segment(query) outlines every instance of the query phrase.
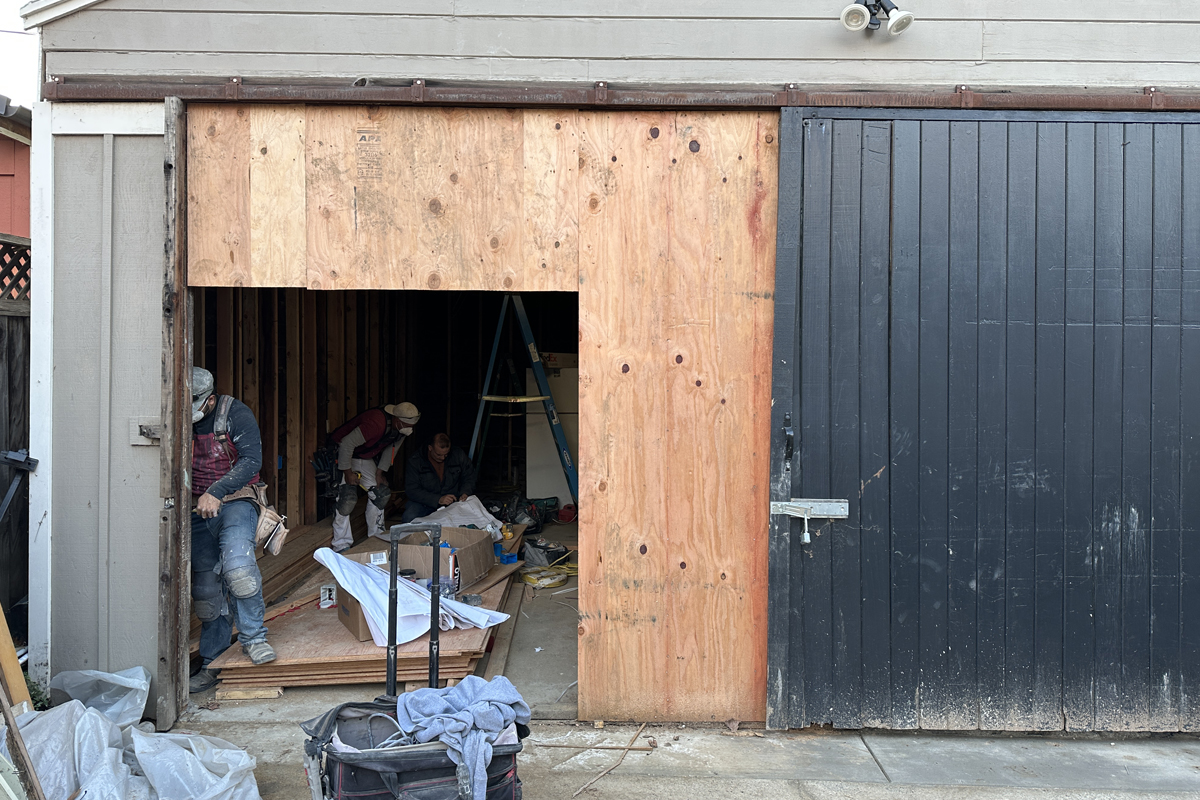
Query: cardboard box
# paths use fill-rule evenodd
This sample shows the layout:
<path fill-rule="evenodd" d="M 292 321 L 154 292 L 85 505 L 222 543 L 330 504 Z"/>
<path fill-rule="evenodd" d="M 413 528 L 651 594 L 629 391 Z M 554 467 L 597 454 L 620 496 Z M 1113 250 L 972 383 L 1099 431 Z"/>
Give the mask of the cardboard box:
<path fill-rule="evenodd" d="M 452 576 L 456 593 L 483 578 L 496 562 L 490 532 L 463 528 L 442 528 L 442 540 L 450 544 L 449 548 L 441 547 L 439 570 L 441 577 Z M 417 581 L 426 580 L 432 576 L 432 555 L 429 547 L 419 544 L 427 540 L 424 534 L 417 533 L 403 539 L 397 547 L 397 570 L 414 569 Z M 360 641 L 367 641 L 373 637 L 358 600 L 340 586 L 337 592 L 339 621 Z M 356 563 L 375 565 L 388 570 L 389 545 L 380 543 L 380 549 L 367 552 L 342 554 Z M 516 534 L 513 541 L 519 541 L 520 535 Z"/>
<path fill-rule="evenodd" d="M 336 593 L 337 599 L 338 620 L 360 641 L 366 641 L 372 639 L 370 628 L 360 604 L 356 598 L 342 588 L 339 583 Z M 363 564 L 376 564 L 387 569 L 388 550 L 358 553 L 343 553 L 345 557 L 353 561 Z"/>
<path fill-rule="evenodd" d="M 489 531 L 464 528 L 442 528 L 442 541 L 450 544 L 450 548 L 442 548 L 439 572 L 442 577 L 451 576 L 456 592 L 474 583 L 484 576 L 496 562 Z M 397 569 L 414 569 L 418 580 L 428 580 L 432 574 L 432 559 L 429 547 L 420 543 L 428 541 L 424 534 L 418 533 L 407 537 L 398 544 Z"/>

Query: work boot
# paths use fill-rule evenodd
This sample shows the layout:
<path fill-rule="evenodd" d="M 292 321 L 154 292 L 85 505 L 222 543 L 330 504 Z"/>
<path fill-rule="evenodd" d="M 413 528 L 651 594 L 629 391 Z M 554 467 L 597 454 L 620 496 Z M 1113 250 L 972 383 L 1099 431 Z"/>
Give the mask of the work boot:
<path fill-rule="evenodd" d="M 276 660 L 276 654 L 272 647 L 265 641 L 256 642 L 243 646 L 243 652 L 249 657 L 253 664 L 260 665 Z"/>
<path fill-rule="evenodd" d="M 190 693 L 198 693 L 203 692 L 211 688 L 220 682 L 219 671 L 207 668 L 203 668 L 189 678 L 189 689 Z"/>

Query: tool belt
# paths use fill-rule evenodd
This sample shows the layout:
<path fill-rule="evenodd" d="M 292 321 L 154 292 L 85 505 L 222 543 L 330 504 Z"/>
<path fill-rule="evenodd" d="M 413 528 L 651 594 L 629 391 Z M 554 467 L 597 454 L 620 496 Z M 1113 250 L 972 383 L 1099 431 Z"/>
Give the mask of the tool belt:
<path fill-rule="evenodd" d="M 264 551 L 274 556 L 279 554 L 287 537 L 286 517 L 279 514 L 269 502 L 266 494 L 267 484 L 260 482 L 242 488 L 225 496 L 222 500 L 223 503 L 239 500 L 248 500 L 257 506 L 259 514 L 255 535 L 255 548 L 263 547 Z"/>

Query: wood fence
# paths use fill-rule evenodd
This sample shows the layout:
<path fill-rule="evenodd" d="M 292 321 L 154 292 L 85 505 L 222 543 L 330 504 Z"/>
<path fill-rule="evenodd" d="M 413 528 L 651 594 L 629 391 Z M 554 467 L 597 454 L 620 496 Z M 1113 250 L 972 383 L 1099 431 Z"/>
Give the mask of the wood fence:
<path fill-rule="evenodd" d="M 30 244 L 28 239 L 0 233 L 0 336 L 0 451 L 19 450 L 29 446 Z M 28 481 L 23 479 L 20 488 L 13 500 L 6 518 L 0 522 L 0 601 L 7 611 L 27 594 L 28 586 Z M 0 464 L 0 498 L 6 491 L 18 471 Z"/>

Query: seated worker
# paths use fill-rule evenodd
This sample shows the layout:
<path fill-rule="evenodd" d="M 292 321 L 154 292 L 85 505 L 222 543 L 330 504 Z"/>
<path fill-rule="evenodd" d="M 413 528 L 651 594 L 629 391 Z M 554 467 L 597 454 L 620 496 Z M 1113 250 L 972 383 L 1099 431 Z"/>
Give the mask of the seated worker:
<path fill-rule="evenodd" d="M 452 447 L 449 437 L 444 433 L 438 433 L 424 452 L 417 452 L 410 457 L 406 465 L 405 486 L 407 500 L 401 521 L 407 523 L 432 513 L 439 507 L 467 499 L 475 491 L 476 475 L 473 464 L 461 448 Z"/>
<path fill-rule="evenodd" d="M 262 438 L 251 409 L 232 397 L 215 395 L 213 375 L 205 369 L 192 368 L 193 431 L 192 492 L 196 506 L 191 515 L 191 547 L 192 595 L 194 611 L 202 623 L 199 647 L 202 668 L 189 679 L 190 692 L 202 692 L 219 682 L 218 672 L 208 666 L 229 647 L 234 621 L 244 653 L 257 665 L 276 660 L 276 654 L 266 640 L 265 611 L 261 576 L 255 556 L 255 539 L 259 508 L 247 498 L 223 502 L 224 497 L 258 481 L 262 460 Z"/>
<path fill-rule="evenodd" d="M 414 404 L 406 402 L 369 410 L 358 415 L 329 434 L 329 440 L 338 444 L 337 467 L 343 473 L 334 514 L 332 550 L 342 552 L 354 543 L 349 517 L 357 502 L 357 486 L 365 490 L 369 500 L 365 512 L 369 536 L 382 535 L 386 503 L 390 495 L 387 474 L 401 445 L 420 418 L 420 413 Z"/>

